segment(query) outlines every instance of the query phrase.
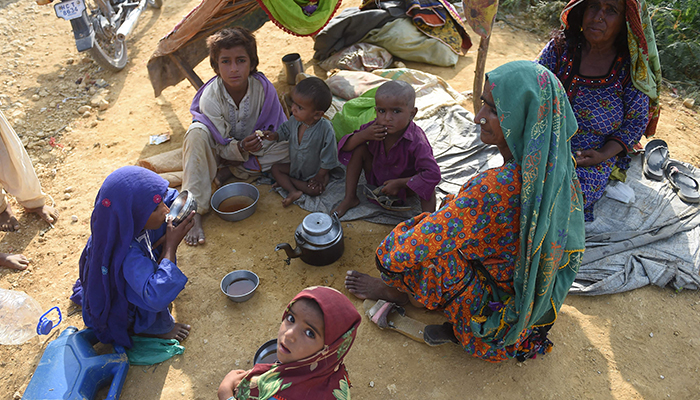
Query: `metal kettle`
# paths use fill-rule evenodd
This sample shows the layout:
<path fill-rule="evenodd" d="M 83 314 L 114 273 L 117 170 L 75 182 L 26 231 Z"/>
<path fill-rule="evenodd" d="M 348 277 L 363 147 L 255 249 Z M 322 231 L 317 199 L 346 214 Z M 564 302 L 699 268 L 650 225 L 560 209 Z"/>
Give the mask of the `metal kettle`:
<path fill-rule="evenodd" d="M 337 212 L 331 216 L 321 212 L 316 212 L 306 216 L 295 232 L 296 248 L 292 249 L 291 245 L 284 243 L 278 244 L 275 248 L 276 251 L 285 250 L 288 257 L 285 261 L 289 264 L 292 258 L 300 257 L 302 261 L 308 264 L 318 266 L 322 266 L 330 264 L 337 260 L 342 256 L 344 249 L 343 230 Z"/>

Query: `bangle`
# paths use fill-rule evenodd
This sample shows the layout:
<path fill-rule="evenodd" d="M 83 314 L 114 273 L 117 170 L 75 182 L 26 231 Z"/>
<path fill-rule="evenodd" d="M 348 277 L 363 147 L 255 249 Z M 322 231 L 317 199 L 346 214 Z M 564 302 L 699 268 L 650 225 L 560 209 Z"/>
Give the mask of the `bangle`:
<path fill-rule="evenodd" d="M 237 144 L 238 149 L 240 153 L 243 153 L 244 151 L 243 144 L 242 146 L 242 141 L 238 141 Z"/>

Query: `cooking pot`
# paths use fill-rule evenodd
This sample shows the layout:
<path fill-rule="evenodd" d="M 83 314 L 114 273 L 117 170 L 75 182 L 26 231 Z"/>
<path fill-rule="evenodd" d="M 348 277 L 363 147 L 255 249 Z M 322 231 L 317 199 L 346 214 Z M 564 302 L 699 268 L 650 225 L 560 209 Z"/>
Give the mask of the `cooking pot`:
<path fill-rule="evenodd" d="M 324 213 L 318 212 L 307 215 L 295 231 L 295 239 L 297 247 L 294 249 L 287 243 L 278 244 L 275 248 L 276 251 L 284 249 L 288 257 L 286 261 L 289 265 L 291 258 L 300 257 L 302 261 L 308 264 L 318 266 L 322 266 L 330 264 L 337 260 L 342 256 L 344 249 L 343 233 L 341 224 L 337 212 L 330 216 Z"/>

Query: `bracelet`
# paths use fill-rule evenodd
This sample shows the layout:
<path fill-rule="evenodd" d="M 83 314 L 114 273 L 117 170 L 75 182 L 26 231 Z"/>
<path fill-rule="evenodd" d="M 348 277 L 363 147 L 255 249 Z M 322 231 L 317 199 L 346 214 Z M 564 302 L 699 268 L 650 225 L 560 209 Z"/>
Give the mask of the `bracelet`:
<path fill-rule="evenodd" d="M 243 148 L 242 141 L 238 141 L 237 144 L 238 149 L 240 153 L 243 153 L 245 149 Z"/>

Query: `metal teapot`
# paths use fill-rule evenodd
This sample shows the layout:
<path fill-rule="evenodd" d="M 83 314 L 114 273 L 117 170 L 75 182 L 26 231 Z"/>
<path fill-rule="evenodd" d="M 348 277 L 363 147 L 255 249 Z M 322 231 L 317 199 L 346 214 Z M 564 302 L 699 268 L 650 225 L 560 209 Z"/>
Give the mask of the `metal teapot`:
<path fill-rule="evenodd" d="M 344 250 L 343 231 L 338 215 L 334 212 L 332 216 L 321 212 L 318 212 L 307 215 L 295 231 L 295 239 L 297 247 L 294 249 L 287 243 L 278 244 L 274 249 L 277 251 L 284 249 L 288 257 L 285 261 L 289 264 L 292 258 L 300 257 L 307 264 L 318 266 L 322 266 L 330 264 L 339 259 L 342 255 Z"/>

